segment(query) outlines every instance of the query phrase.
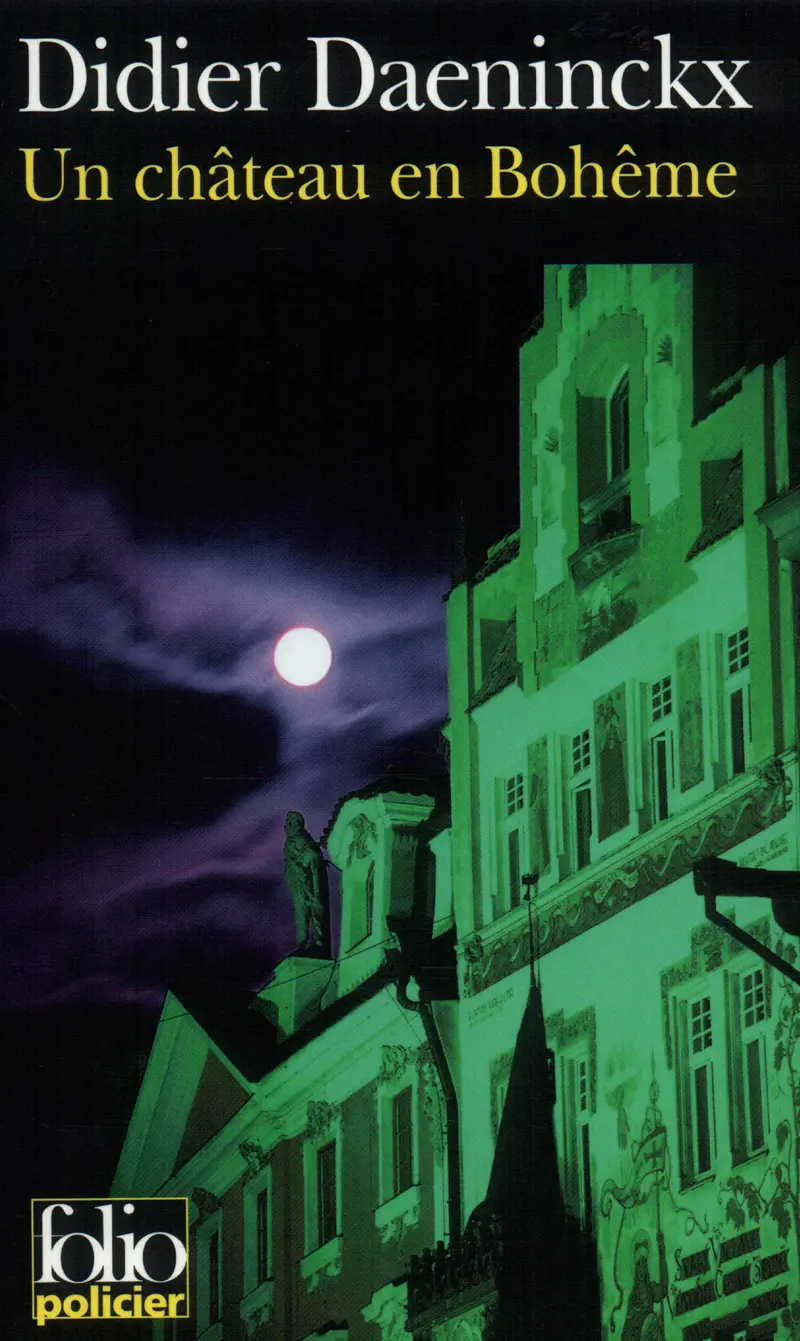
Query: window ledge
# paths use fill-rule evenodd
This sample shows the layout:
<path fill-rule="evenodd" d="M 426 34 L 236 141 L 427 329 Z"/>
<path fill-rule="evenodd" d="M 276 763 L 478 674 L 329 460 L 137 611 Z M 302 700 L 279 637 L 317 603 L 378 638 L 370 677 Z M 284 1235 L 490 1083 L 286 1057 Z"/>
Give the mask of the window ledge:
<path fill-rule="evenodd" d="M 681 1192 L 689 1193 L 704 1186 L 711 1184 L 719 1177 L 718 1172 L 713 1169 L 702 1174 L 697 1175 L 681 1174 L 680 1187 Z"/>
<path fill-rule="evenodd" d="M 769 1149 L 766 1144 L 758 1149 L 751 1152 L 734 1155 L 732 1159 L 732 1169 L 740 1169 L 751 1163 L 754 1163 L 760 1160 L 769 1153 Z"/>
<path fill-rule="evenodd" d="M 380 1233 L 382 1243 L 385 1244 L 396 1238 L 401 1243 L 406 1230 L 419 1223 L 421 1195 L 419 1184 L 412 1184 L 411 1186 L 376 1208 L 374 1215 L 375 1224 Z"/>
<path fill-rule="evenodd" d="M 245 1325 L 248 1337 L 256 1330 L 266 1324 L 272 1316 L 274 1302 L 274 1280 L 270 1279 L 264 1281 L 249 1292 L 240 1303 L 240 1316 Z"/>
<path fill-rule="evenodd" d="M 308 1292 L 313 1291 L 325 1275 L 332 1277 L 340 1274 L 342 1263 L 342 1236 L 338 1235 L 308 1254 L 300 1262 L 300 1270 L 301 1276 L 307 1283 Z"/>

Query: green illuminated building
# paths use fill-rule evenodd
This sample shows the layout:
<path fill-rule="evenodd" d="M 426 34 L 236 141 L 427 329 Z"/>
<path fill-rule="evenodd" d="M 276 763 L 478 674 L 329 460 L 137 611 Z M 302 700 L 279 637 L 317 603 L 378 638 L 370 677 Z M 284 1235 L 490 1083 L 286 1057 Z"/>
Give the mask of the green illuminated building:
<path fill-rule="evenodd" d="M 118 1170 L 115 1192 L 193 1197 L 196 1318 L 178 1334 L 219 1341 L 243 1339 L 477 1341 L 482 1337 L 619 1337 L 624 1341 L 735 1341 L 800 1337 L 800 1156 L 800 983 L 795 964 L 800 915 L 797 809 L 797 651 L 800 538 L 800 369 L 779 315 L 787 295 L 776 277 L 672 265 L 547 266 L 544 313 L 520 350 L 520 528 L 461 574 L 447 601 L 450 783 L 397 774 L 340 801 L 323 841 L 341 875 L 342 925 L 338 958 L 317 951 L 284 959 L 245 1022 L 210 1020 L 169 998 Z"/>

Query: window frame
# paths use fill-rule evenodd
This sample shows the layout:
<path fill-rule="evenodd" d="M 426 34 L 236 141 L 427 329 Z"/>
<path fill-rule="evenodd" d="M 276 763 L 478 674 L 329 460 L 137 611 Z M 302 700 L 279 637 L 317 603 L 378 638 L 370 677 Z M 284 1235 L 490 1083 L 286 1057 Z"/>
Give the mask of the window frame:
<path fill-rule="evenodd" d="M 498 799 L 497 848 L 498 887 L 500 894 L 498 914 L 520 906 L 523 896 L 522 875 L 525 856 L 524 839 L 525 817 L 528 798 L 528 785 L 524 769 L 498 779 L 497 786 Z"/>
<path fill-rule="evenodd" d="M 392 1095 L 391 1102 L 392 1124 L 392 1182 L 393 1196 L 399 1196 L 414 1185 L 414 1144 L 413 1089 L 410 1083 Z M 401 1124 L 399 1110 L 401 1103 L 408 1109 L 402 1115 L 403 1121 Z M 401 1138 L 406 1149 L 400 1150 Z"/>
<path fill-rule="evenodd" d="M 564 1198 L 567 1208 L 584 1229 L 592 1229 L 594 1214 L 592 1178 L 592 1149 L 591 1120 L 593 1112 L 593 1084 L 591 1051 L 588 1040 L 583 1039 L 561 1054 L 559 1067 L 564 1178 Z"/>
<path fill-rule="evenodd" d="M 342 1128 L 341 1111 L 337 1109 L 330 1117 L 322 1130 L 306 1135 L 303 1150 L 304 1192 L 304 1242 L 306 1258 L 334 1244 L 341 1238 L 342 1230 Z M 320 1237 L 319 1202 L 320 1191 L 319 1178 L 319 1152 L 329 1146 L 334 1146 L 335 1234 L 323 1242 Z"/>
<path fill-rule="evenodd" d="M 651 822 L 655 824 L 667 819 L 674 813 L 674 806 L 677 789 L 675 761 L 676 757 L 674 715 L 675 692 L 674 677 L 671 670 L 649 685 L 648 734 L 649 801 Z M 660 784 L 662 779 L 658 758 L 658 747 L 663 741 L 663 789 Z"/>
<path fill-rule="evenodd" d="M 418 1069 L 411 1056 L 406 1055 L 405 1059 L 395 1067 L 392 1075 L 379 1076 L 376 1087 L 376 1106 L 378 1129 L 379 1205 L 384 1206 L 418 1187 L 420 1182 L 420 1155 L 419 1092 Z M 404 1092 L 409 1092 L 409 1113 L 410 1123 L 409 1142 L 411 1159 L 410 1170 L 410 1181 L 406 1187 L 398 1188 L 397 1179 L 395 1139 L 395 1102 Z"/>
<path fill-rule="evenodd" d="M 571 870 L 576 873 L 589 867 L 595 856 L 596 833 L 594 769 L 594 753 L 591 729 L 584 729 L 570 736 L 569 754 L 570 766 L 568 790 L 569 796 L 569 849 Z M 586 860 L 580 860 L 583 854 L 578 819 L 578 793 L 588 795 L 588 811 L 589 827 L 585 854 Z"/>
<path fill-rule="evenodd" d="M 729 1036 L 729 1098 L 731 1145 L 734 1165 L 763 1154 L 768 1146 L 768 1138 L 772 1127 L 769 1099 L 768 1039 L 771 1023 L 771 980 L 768 966 L 755 960 L 726 973 L 726 1001 Z M 749 1063 L 753 1047 L 758 1060 L 758 1095 L 761 1111 L 761 1139 L 757 1141 L 753 1126 L 753 1098 L 751 1090 L 753 1079 Z M 753 1019 L 748 1022 L 747 982 L 760 978 L 760 991 L 758 997 L 754 986 L 752 998 Z M 740 1094 L 742 1098 L 741 1106 L 735 1101 Z"/>
<path fill-rule="evenodd" d="M 749 627 L 746 623 L 723 637 L 724 728 L 726 769 L 729 778 L 740 776 L 750 767 L 752 738 Z M 738 698 L 741 705 L 741 739 L 738 741 L 734 723 L 734 701 Z"/>
<path fill-rule="evenodd" d="M 375 1083 L 375 1107 L 378 1141 L 378 1203 L 374 1211 L 374 1223 L 384 1244 L 400 1236 L 419 1221 L 422 1197 L 421 1174 L 421 1133 L 420 1060 L 415 1051 L 398 1044 L 387 1044 L 382 1047 L 383 1062 Z M 408 1091 L 410 1175 L 407 1185 L 400 1187 L 398 1179 L 396 1140 L 396 1101 Z"/>
<path fill-rule="evenodd" d="M 221 1207 L 198 1223 L 195 1239 L 195 1248 L 198 1263 L 202 1263 L 203 1267 L 197 1271 L 196 1336 L 204 1341 L 221 1341 L 224 1301 L 223 1214 Z M 216 1288 L 214 1292 L 216 1299 L 216 1307 L 212 1295 L 211 1250 L 216 1242 Z"/>
<path fill-rule="evenodd" d="M 274 1210 L 272 1165 L 268 1162 L 260 1171 L 245 1182 L 243 1192 L 244 1236 L 244 1289 L 245 1297 L 273 1280 L 273 1259 L 274 1237 L 273 1224 Z M 263 1202 L 266 1197 L 267 1212 L 266 1219 L 266 1250 L 264 1256 L 267 1272 L 263 1275 L 260 1269 L 262 1263 L 261 1244 L 261 1215 L 260 1208 Z"/>
<path fill-rule="evenodd" d="M 316 1222 L 315 1235 L 317 1247 L 323 1247 L 338 1237 L 339 1213 L 339 1196 L 337 1182 L 337 1143 L 335 1137 L 316 1147 Z M 332 1198 L 332 1206 L 328 1200 L 329 1193 Z"/>

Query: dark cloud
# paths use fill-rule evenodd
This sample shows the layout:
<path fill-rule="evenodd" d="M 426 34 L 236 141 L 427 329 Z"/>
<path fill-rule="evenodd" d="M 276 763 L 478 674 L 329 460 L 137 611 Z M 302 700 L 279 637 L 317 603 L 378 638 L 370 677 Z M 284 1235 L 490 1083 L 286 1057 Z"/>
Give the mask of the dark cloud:
<path fill-rule="evenodd" d="M 441 720 L 445 711 L 442 579 L 411 580 L 381 571 L 317 565 L 268 540 L 245 551 L 219 542 L 193 545 L 135 539 L 107 491 L 56 471 L 18 478 L 5 503 L 0 624 L 14 655 L 6 660 L 0 694 L 14 765 L 7 783 L 16 865 L 6 893 L 8 937 L 3 976 L 7 1001 L 156 999 L 179 966 L 194 960 L 207 974 L 224 962 L 232 981 L 247 979 L 291 946 L 291 918 L 280 884 L 284 813 L 289 807 L 303 810 L 312 831 L 321 831 L 339 794 L 366 780 L 381 764 L 382 749 Z M 277 679 L 270 658 L 276 634 L 299 621 L 321 627 L 334 647 L 334 667 L 322 685 L 296 691 Z"/>

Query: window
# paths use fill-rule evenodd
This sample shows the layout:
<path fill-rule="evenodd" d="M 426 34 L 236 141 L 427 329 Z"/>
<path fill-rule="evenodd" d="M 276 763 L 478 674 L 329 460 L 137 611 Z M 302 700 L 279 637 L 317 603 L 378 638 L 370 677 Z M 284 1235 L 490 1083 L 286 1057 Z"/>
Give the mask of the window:
<path fill-rule="evenodd" d="M 658 722 L 671 715 L 672 711 L 672 677 L 668 675 L 653 683 L 651 693 L 651 709 L 653 722 Z"/>
<path fill-rule="evenodd" d="M 412 1089 L 408 1087 L 393 1097 L 392 1104 L 393 1191 L 395 1196 L 409 1188 L 413 1181 Z"/>
<path fill-rule="evenodd" d="M 256 1265 L 257 1283 L 261 1284 L 270 1279 L 271 1274 L 270 1263 L 270 1201 L 269 1188 L 265 1187 L 258 1193 L 256 1201 Z"/>
<path fill-rule="evenodd" d="M 223 1228 L 221 1211 L 217 1210 L 199 1223 L 196 1237 L 197 1269 L 197 1312 L 196 1335 L 206 1341 L 219 1341 L 222 1329 L 222 1246 Z"/>
<path fill-rule="evenodd" d="M 679 1112 L 682 1174 L 686 1182 L 701 1178 L 712 1170 L 716 1152 L 716 1130 L 714 1052 L 718 1024 L 716 1007 L 712 1013 L 712 992 L 706 992 L 690 1000 L 681 1000 L 676 1003 L 679 1056 Z"/>
<path fill-rule="evenodd" d="M 578 491 L 580 507 L 580 544 L 584 546 L 631 531 L 630 476 L 630 407 L 629 376 L 626 370 L 605 396 L 578 394 L 576 408 Z"/>
<path fill-rule="evenodd" d="M 730 775 L 735 776 L 744 772 L 748 766 L 751 732 L 750 711 L 749 658 L 749 632 L 746 626 L 727 636 L 725 651 L 725 678 L 726 726 L 728 761 Z"/>
<path fill-rule="evenodd" d="M 341 1219 L 342 1215 L 342 1111 L 340 1106 L 324 1100 L 313 1100 L 308 1102 L 308 1121 L 303 1148 L 304 1192 L 305 1254 L 300 1263 L 300 1273 L 309 1291 L 314 1290 L 326 1277 L 340 1274 L 342 1261 Z"/>
<path fill-rule="evenodd" d="M 728 1153 L 720 1147 L 727 1129 L 730 1137 L 730 1150 L 734 1165 L 764 1151 L 770 1127 L 767 1056 L 770 1037 L 771 971 L 764 962 L 741 951 L 725 933 L 710 934 L 706 925 L 693 932 L 691 956 L 662 974 L 668 1064 L 675 1067 L 679 1125 L 680 1170 L 684 1185 L 711 1174 Z M 763 944 L 769 941 L 769 924 L 765 919 L 745 929 Z"/>
<path fill-rule="evenodd" d="M 331 1141 L 317 1151 L 317 1246 L 322 1246 L 336 1237 L 337 1233 L 336 1147 L 335 1141 Z"/>
<path fill-rule="evenodd" d="M 210 1237 L 207 1248 L 208 1292 L 208 1319 L 210 1326 L 220 1321 L 220 1236 L 218 1231 Z"/>
<path fill-rule="evenodd" d="M 746 626 L 727 638 L 727 674 L 732 675 L 749 667 L 749 632 Z"/>
<path fill-rule="evenodd" d="M 267 1160 L 267 1154 L 263 1151 L 259 1166 L 250 1169 L 243 1186 L 244 1241 L 243 1245 L 244 1293 L 240 1306 L 240 1315 L 249 1334 L 255 1325 L 252 1319 L 259 1317 L 263 1323 L 271 1317 L 274 1300 L 274 1286 L 272 1266 L 272 1166 Z"/>
<path fill-rule="evenodd" d="M 674 783 L 674 745 L 672 723 L 672 677 L 668 675 L 651 685 L 650 763 L 651 793 L 651 810 L 654 823 L 666 819 L 670 814 Z"/>
<path fill-rule="evenodd" d="M 518 810 L 522 809 L 524 800 L 524 790 L 523 775 L 520 772 L 507 780 L 506 785 L 506 812 L 508 816 L 515 814 Z"/>
<path fill-rule="evenodd" d="M 503 781 L 501 785 L 502 793 L 500 802 L 501 814 L 498 845 L 500 866 L 499 880 L 507 909 L 520 905 L 522 892 L 521 837 L 521 821 L 525 798 L 524 778 L 522 773 L 516 773 Z"/>
<path fill-rule="evenodd" d="M 562 1058 L 562 1100 L 564 1131 L 565 1175 L 565 1196 L 568 1208 L 585 1229 L 592 1226 L 591 1158 L 590 1147 L 590 1063 L 587 1051 Z"/>
<path fill-rule="evenodd" d="M 419 1071 L 415 1055 L 405 1044 L 382 1044 L 382 1065 L 377 1077 L 376 1092 L 377 1107 L 379 1203 L 374 1212 L 374 1222 L 384 1244 L 401 1236 L 405 1230 L 418 1222 L 421 1202 L 421 1190 L 419 1182 Z"/>
<path fill-rule="evenodd" d="M 591 761 L 590 731 L 584 730 L 572 738 L 571 749 L 571 766 L 572 780 L 570 790 L 573 869 L 579 870 L 588 866 L 591 860 L 591 839 L 593 831 L 591 781 L 590 773 Z"/>
<path fill-rule="evenodd" d="M 757 1153 L 764 1148 L 769 1127 L 769 1113 L 766 1058 L 768 1005 L 767 1000 L 767 983 L 764 967 L 754 967 L 742 973 L 729 975 L 728 995 L 733 1045 L 731 1049 L 731 1122 L 732 1144 L 735 1159 L 743 1159 Z"/>

